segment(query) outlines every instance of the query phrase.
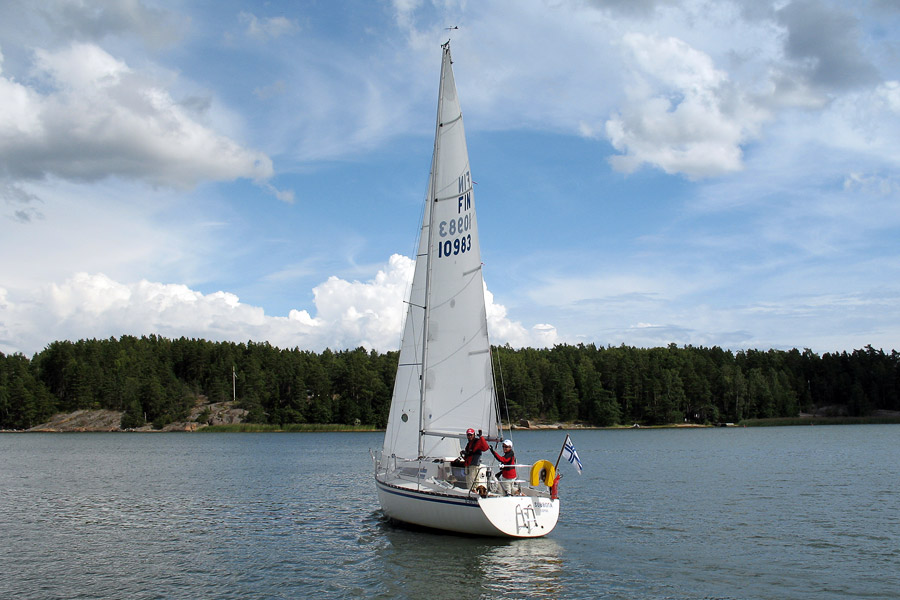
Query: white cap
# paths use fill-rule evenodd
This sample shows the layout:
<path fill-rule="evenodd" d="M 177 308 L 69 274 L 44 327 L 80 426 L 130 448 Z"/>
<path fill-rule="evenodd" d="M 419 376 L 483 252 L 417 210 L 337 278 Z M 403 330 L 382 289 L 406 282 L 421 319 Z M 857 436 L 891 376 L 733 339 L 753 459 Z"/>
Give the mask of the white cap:
<path fill-rule="evenodd" d="M 511 449 L 513 446 L 513 444 L 511 440 L 507 439 L 503 441 L 502 445 L 505 446 L 509 446 Z"/>

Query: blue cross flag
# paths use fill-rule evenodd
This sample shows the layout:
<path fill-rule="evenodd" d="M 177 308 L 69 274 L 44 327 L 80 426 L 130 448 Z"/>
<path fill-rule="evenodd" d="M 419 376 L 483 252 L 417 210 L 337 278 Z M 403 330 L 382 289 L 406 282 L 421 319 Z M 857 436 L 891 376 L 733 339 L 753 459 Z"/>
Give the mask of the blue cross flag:
<path fill-rule="evenodd" d="M 567 435 L 563 448 L 563 454 L 568 462 L 576 468 L 579 474 L 582 474 L 583 467 L 579 457 L 570 437 Z"/>

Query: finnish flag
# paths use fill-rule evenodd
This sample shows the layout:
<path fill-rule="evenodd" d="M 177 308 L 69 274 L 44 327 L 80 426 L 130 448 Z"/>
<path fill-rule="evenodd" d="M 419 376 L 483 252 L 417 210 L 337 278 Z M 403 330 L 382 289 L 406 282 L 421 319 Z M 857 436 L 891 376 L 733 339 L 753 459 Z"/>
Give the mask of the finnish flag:
<path fill-rule="evenodd" d="M 575 467 L 580 475 L 582 473 L 583 467 L 573 443 L 567 434 L 563 449 L 563 453 L 567 461 Z"/>

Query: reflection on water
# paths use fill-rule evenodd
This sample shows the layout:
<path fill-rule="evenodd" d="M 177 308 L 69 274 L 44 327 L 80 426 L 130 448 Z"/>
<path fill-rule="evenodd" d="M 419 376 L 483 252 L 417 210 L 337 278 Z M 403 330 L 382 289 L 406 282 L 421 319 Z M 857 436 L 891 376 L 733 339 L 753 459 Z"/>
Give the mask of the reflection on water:
<path fill-rule="evenodd" d="M 515 540 L 503 545 L 496 546 L 483 557 L 487 564 L 499 571 L 498 577 L 488 581 L 485 587 L 499 595 L 507 593 L 514 597 L 549 598 L 560 598 L 566 596 L 561 581 L 562 564 L 561 547 L 553 538 L 539 538 L 531 540 Z"/>
<path fill-rule="evenodd" d="M 553 538 L 542 538 L 511 540 L 478 538 L 411 527 L 381 519 L 378 524 L 383 541 L 376 552 L 382 568 L 382 586 L 377 597 L 392 598 L 426 598 L 432 600 L 448 598 L 560 598 L 566 596 L 561 577 L 562 568 L 561 547 Z"/>

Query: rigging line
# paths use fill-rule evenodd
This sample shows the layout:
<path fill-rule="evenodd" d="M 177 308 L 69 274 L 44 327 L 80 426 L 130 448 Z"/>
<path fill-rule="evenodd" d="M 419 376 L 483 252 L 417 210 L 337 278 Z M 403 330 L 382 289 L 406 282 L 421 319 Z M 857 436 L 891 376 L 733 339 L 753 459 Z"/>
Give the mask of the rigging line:
<path fill-rule="evenodd" d="M 419 308 L 424 308 L 424 306 L 420 306 L 411 302 L 413 285 L 415 279 L 416 267 L 419 258 L 427 255 L 427 253 L 419 253 L 419 249 L 423 232 L 426 227 L 430 227 L 430 223 L 425 223 L 425 211 L 428 207 L 427 197 L 427 192 L 425 201 L 421 203 L 421 207 L 418 222 L 422 224 L 415 237 L 414 244 L 414 251 L 410 254 L 416 258 L 413 261 L 413 268 L 407 279 L 404 292 L 405 297 L 411 299 L 404 302 L 410 306 L 415 306 Z M 402 347 L 403 339 L 403 333 L 406 328 L 406 323 L 409 316 L 407 311 L 401 311 L 400 336 L 398 347 Z"/>
<path fill-rule="evenodd" d="M 492 383 L 494 389 L 493 394 L 495 407 L 494 408 L 499 424 L 501 435 L 503 430 L 502 415 L 500 404 L 500 398 L 494 378 L 493 357 L 494 356 L 493 347 L 490 343 L 490 338 L 489 331 L 485 332 L 488 337 L 488 348 L 490 352 L 490 360 Z M 512 430 L 509 412 L 509 406 L 508 397 L 503 376 L 499 348 L 499 344 L 496 349 L 497 357 L 497 375 L 499 376 L 500 390 L 503 396 L 503 408 L 506 414 L 506 421 L 510 426 L 508 434 L 512 440 L 511 434 Z M 484 263 L 481 263 L 482 273 L 482 281 L 484 281 Z M 484 324 L 487 331 L 488 325 L 486 312 Z"/>
<path fill-rule="evenodd" d="M 506 420 L 510 427 L 508 434 L 512 440 L 512 431 L 509 413 L 509 405 L 507 393 L 503 376 L 501 360 L 500 359 L 500 346 L 498 345 L 496 349 L 497 361 L 497 371 L 500 382 L 500 387 L 503 397 L 503 407 L 505 410 L 506 416 Z M 498 404 L 497 409 L 499 414 L 500 410 L 499 403 L 500 403 L 499 394 L 495 395 Z M 501 434 L 502 432 L 502 420 L 501 422 Z"/>

